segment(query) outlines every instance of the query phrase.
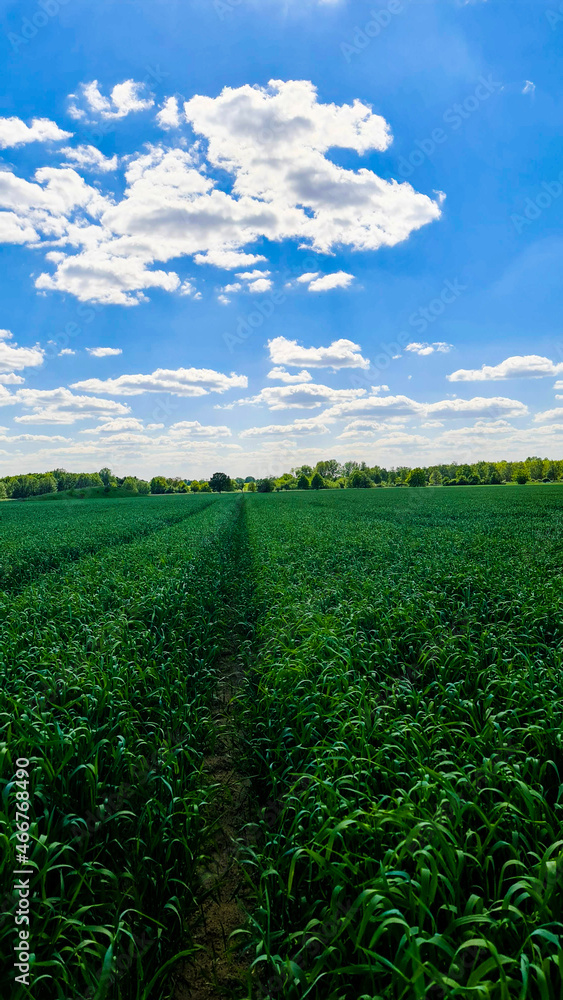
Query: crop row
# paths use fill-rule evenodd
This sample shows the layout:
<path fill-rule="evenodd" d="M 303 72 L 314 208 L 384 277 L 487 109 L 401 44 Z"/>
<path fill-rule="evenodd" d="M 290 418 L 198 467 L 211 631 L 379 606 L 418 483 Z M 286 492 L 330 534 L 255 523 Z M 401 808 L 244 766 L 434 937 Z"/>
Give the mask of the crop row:
<path fill-rule="evenodd" d="M 35 580 L 40 573 L 63 566 L 66 562 L 74 560 L 107 546 L 127 542 L 161 528 L 179 522 L 213 502 L 217 498 L 208 496 L 176 497 L 130 499 L 126 504 L 119 500 L 105 499 L 89 501 L 85 504 L 37 504 L 5 503 L 0 505 L 0 524 L 2 535 L 2 544 L 0 558 L 0 589 L 18 589 Z"/>
<path fill-rule="evenodd" d="M 196 871 L 209 836 L 203 812 L 210 791 L 201 774 L 203 756 L 214 743 L 210 706 L 220 658 L 232 641 L 240 497 L 202 507 L 198 514 L 133 542 L 109 548 L 64 567 L 59 574 L 45 574 L 19 595 L 4 596 L 0 625 L 1 714 L 0 780 L 3 793 L 0 810 L 2 921 L 0 928 L 0 961 L 9 970 L 16 902 L 11 893 L 16 841 L 14 822 L 16 759 L 30 760 L 31 933 L 35 954 L 33 996 L 39 998 L 139 1000 L 157 995 L 150 980 L 162 981 L 162 967 L 182 945 L 194 952 L 185 932 L 186 915 L 195 907 L 198 893 Z M 13 1000 L 28 994 L 14 983 L 12 968 L 8 980 Z"/>
<path fill-rule="evenodd" d="M 562 820 L 563 625 L 561 579 L 562 501 L 482 490 L 480 502 L 445 491 L 386 497 L 361 493 L 344 503 L 339 494 L 256 496 L 248 503 L 250 547 L 253 553 L 257 623 L 255 653 L 248 663 L 248 689 L 240 705 L 242 726 L 249 736 L 248 768 L 260 771 L 254 786 L 263 809 L 257 846 L 246 849 L 246 862 L 258 896 L 246 933 L 257 981 L 256 995 L 287 1000 L 410 1000 L 416 998 L 464 997 L 473 1000 L 559 1000 L 563 995 L 563 859 Z"/>

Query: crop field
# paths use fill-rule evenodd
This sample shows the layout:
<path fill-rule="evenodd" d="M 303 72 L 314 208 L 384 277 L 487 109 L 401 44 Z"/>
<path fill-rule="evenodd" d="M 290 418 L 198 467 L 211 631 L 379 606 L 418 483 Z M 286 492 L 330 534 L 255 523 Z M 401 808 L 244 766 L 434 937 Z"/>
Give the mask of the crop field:
<path fill-rule="evenodd" d="M 13 1000 L 183 1000 L 191 995 L 256 1000 L 442 1000 L 563 1000 L 563 489 L 552 486 L 325 491 L 169 497 L 56 505 L 0 504 L 3 588 L 0 594 L 0 894 L 0 961 Z M 190 969 L 197 981 L 200 946 L 192 931 L 206 891 L 199 873 L 215 848 L 210 804 L 220 791 L 205 768 L 219 741 L 214 696 L 228 661 L 240 667 L 241 682 L 233 694 L 231 724 L 238 734 L 235 767 L 250 784 L 251 823 L 242 820 L 232 849 L 247 889 L 234 942 L 244 957 L 246 974 L 205 992 L 189 994 Z M 12 889 L 23 845 L 27 849 L 33 985 L 16 984 L 13 953 L 18 899 Z M 27 841 L 16 829 L 19 803 L 29 818 Z"/>

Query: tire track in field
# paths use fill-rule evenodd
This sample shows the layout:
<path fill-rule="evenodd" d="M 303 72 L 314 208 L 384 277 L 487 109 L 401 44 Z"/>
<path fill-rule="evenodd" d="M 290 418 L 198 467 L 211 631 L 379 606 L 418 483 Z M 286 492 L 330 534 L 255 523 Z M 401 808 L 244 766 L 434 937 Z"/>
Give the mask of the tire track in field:
<path fill-rule="evenodd" d="M 233 621 L 232 649 L 221 656 L 218 663 L 218 677 L 211 712 L 214 740 L 210 751 L 204 759 L 203 774 L 214 793 L 209 803 L 206 819 L 212 832 L 212 845 L 206 863 L 198 870 L 200 905 L 190 924 L 191 940 L 199 949 L 192 961 L 183 963 L 174 976 L 173 1000 L 223 1000 L 227 997 L 247 995 L 250 962 L 240 953 L 240 942 L 230 940 L 232 933 L 247 926 L 247 912 L 252 909 L 254 893 L 240 860 L 240 845 L 251 843 L 251 823 L 254 814 L 251 793 L 251 779 L 240 771 L 244 734 L 237 726 L 236 701 L 244 686 L 243 653 L 243 637 L 253 630 L 249 552 L 245 505 L 242 499 L 236 529 L 236 538 L 231 555 L 233 575 L 224 597 L 231 604 Z"/>

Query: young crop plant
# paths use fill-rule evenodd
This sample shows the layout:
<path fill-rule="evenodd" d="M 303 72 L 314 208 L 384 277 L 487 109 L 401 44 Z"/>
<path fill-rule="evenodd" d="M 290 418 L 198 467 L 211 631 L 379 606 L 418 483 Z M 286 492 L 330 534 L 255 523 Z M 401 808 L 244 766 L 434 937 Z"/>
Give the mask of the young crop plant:
<path fill-rule="evenodd" d="M 29 758 L 30 932 L 32 936 L 34 998 L 118 998 L 122 1000 L 153 1000 L 166 990 L 168 972 L 178 954 L 191 959 L 197 950 L 188 933 L 187 917 L 198 907 L 201 889 L 196 871 L 210 843 L 204 807 L 213 791 L 202 777 L 203 755 L 215 740 L 210 712 L 220 656 L 232 644 L 237 543 L 241 518 L 240 497 L 217 503 L 210 497 L 184 508 L 183 518 L 140 539 L 107 547 L 40 576 L 19 594 L 4 594 L 0 636 L 2 734 L 0 830 L 4 851 L 0 890 L 5 918 L 0 925 L 0 950 L 5 985 L 12 1000 L 28 998 L 26 986 L 17 984 L 11 957 L 17 899 L 11 892 L 13 872 L 18 866 L 14 825 L 14 780 L 17 759 Z"/>
<path fill-rule="evenodd" d="M 321 1000 L 462 997 L 474 1000 L 559 1000 L 563 993 L 561 935 L 563 928 L 563 838 L 561 834 L 563 612 L 560 579 L 560 532 L 563 527 L 563 499 L 540 489 L 501 492 L 485 487 L 479 493 L 430 490 L 297 493 L 278 498 L 252 498 L 248 504 L 249 536 L 254 559 L 258 621 L 241 724 L 248 735 L 248 769 L 253 769 L 257 811 L 263 808 L 259 834 L 245 856 L 257 893 L 257 905 L 248 917 L 247 940 L 257 995 L 270 998 Z"/>

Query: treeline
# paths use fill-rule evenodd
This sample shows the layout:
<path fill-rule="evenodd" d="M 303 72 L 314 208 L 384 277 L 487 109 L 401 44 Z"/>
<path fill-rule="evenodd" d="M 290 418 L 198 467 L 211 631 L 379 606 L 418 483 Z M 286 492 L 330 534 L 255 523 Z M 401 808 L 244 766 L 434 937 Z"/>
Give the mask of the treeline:
<path fill-rule="evenodd" d="M 498 485 L 514 482 L 522 484 L 529 482 L 555 482 L 563 479 L 563 461 L 530 457 L 523 461 L 512 462 L 508 461 L 491 462 L 481 461 L 471 464 L 447 463 L 423 467 L 400 466 L 388 469 L 377 465 L 370 467 L 366 463 L 348 462 L 341 464 L 336 460 L 319 461 L 314 468 L 306 465 L 295 468 L 279 477 L 258 481 L 255 488 L 262 492 L 291 489 L 358 488 L 415 486 Z"/>
<path fill-rule="evenodd" d="M 135 495 L 211 492 L 269 492 L 298 489 L 362 488 L 416 486 L 499 485 L 514 482 L 521 484 L 532 482 L 552 483 L 563 480 L 563 461 L 537 457 L 530 457 L 523 461 L 478 462 L 471 464 L 448 463 L 422 467 L 401 466 L 388 469 L 379 465 L 372 466 L 352 461 L 341 464 L 335 459 L 319 461 L 315 466 L 303 465 L 279 476 L 256 479 L 252 476 L 232 478 L 221 472 L 214 473 L 209 480 L 192 480 L 173 477 L 155 476 L 149 481 L 132 476 L 116 477 L 108 467 L 92 473 L 72 473 L 62 469 L 46 472 L 4 477 L 0 481 L 0 498 L 22 499 L 47 493 L 82 490 L 88 487 L 102 487 L 109 494 L 118 487 Z"/>

